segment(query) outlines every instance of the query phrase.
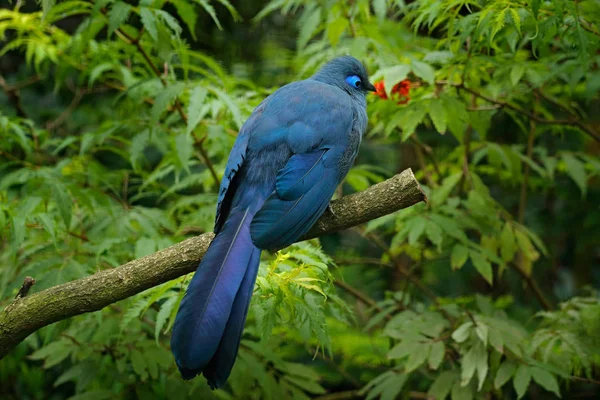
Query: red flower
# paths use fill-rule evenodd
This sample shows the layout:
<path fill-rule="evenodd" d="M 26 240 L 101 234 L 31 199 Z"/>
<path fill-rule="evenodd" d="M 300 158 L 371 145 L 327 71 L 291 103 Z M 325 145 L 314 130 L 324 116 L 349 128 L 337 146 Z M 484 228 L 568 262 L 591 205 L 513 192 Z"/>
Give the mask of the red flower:
<path fill-rule="evenodd" d="M 374 87 L 376 88 L 376 92 L 374 94 L 385 100 L 388 99 L 385 89 L 384 83 L 383 81 L 379 81 L 374 83 Z"/>
<path fill-rule="evenodd" d="M 396 99 L 398 104 L 406 104 L 410 99 L 409 93 L 410 94 L 411 83 L 407 78 L 394 85 L 391 91 L 391 98 Z M 375 94 L 382 99 L 386 100 L 388 99 L 383 81 L 379 81 L 374 84 L 376 90 Z"/>
<path fill-rule="evenodd" d="M 410 86 L 410 81 L 406 79 L 397 84 L 393 87 L 391 93 L 398 93 L 402 95 L 403 96 L 407 97 L 409 96 Z"/>

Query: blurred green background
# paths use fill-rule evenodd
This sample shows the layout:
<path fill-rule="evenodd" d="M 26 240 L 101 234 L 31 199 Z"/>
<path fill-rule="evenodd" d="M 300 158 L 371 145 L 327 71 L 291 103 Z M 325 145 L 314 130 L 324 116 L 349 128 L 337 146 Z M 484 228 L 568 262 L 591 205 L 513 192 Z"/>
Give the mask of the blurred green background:
<path fill-rule="evenodd" d="M 477 0 L 279 0 L 269 1 L 185 0 L 11 1 L 0 7 L 0 308 L 10 305 L 27 275 L 36 278 L 35 292 L 120 265 L 212 229 L 218 184 L 239 127 L 260 101 L 283 84 L 307 77 L 336 55 L 351 54 L 364 62 L 381 91 L 368 96 L 369 127 L 357 160 L 337 196 L 362 190 L 412 167 L 430 201 L 349 230 L 292 246 L 275 254 L 264 254 L 238 360 L 226 388 L 211 392 L 202 376 L 185 383 L 180 377 L 169 349 L 170 328 L 190 276 L 179 278 L 95 312 L 64 320 L 35 332 L 0 361 L 0 399 L 200 398 L 205 399 L 495 399 L 598 398 L 600 394 L 600 179 L 600 0 Z"/>

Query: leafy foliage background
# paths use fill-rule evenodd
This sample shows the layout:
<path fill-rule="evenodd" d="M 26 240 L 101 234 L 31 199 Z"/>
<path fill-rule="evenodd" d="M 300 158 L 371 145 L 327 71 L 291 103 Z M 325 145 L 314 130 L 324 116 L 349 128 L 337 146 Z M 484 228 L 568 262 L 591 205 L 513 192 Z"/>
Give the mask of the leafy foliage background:
<path fill-rule="evenodd" d="M 10 304 L 26 276 L 34 276 L 38 290 L 120 265 L 212 228 L 217 185 L 237 131 L 252 109 L 274 89 L 292 80 L 305 78 L 335 55 L 351 54 L 364 61 L 386 93 L 369 97 L 370 126 L 358 159 L 339 195 L 365 188 L 411 166 L 431 200 L 350 231 L 295 245 L 276 254 L 264 254 L 239 358 L 226 388 L 211 393 L 201 377 L 186 383 L 180 379 L 168 347 L 170 329 L 189 276 L 174 280 L 97 312 L 57 323 L 31 335 L 0 363 L 0 396 L 9 399 L 200 398 L 388 399 L 401 398 L 595 398 L 599 396 L 600 331 L 599 270 L 600 176 L 600 1 L 412 0 L 282 0 L 249 2 L 220 0 L 111 0 L 15 1 L 0 8 L 0 305 Z M 403 80 L 410 88 L 410 100 L 398 101 L 392 88 Z"/>

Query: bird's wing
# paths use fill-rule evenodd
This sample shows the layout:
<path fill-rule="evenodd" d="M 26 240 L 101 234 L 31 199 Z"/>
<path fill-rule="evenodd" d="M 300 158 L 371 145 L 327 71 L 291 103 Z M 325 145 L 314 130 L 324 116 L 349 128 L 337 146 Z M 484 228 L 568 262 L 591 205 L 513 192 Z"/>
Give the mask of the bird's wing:
<path fill-rule="evenodd" d="M 325 210 L 339 182 L 340 175 L 336 165 L 335 158 L 339 156 L 340 151 L 336 149 L 322 149 L 312 152 L 293 155 L 284 168 L 279 171 L 276 184 L 276 190 L 270 195 L 257 214 L 253 218 L 250 229 L 253 242 L 257 247 L 265 249 L 279 249 L 285 247 L 294 242 L 308 231 Z"/>
<path fill-rule="evenodd" d="M 214 232 L 219 233 L 223 226 L 229 213 L 232 199 L 237 188 L 237 183 L 234 179 L 237 173 L 244 163 L 251 134 L 259 120 L 267 102 L 262 102 L 253 112 L 240 131 L 237 137 L 229 156 L 219 190 L 215 223 Z"/>

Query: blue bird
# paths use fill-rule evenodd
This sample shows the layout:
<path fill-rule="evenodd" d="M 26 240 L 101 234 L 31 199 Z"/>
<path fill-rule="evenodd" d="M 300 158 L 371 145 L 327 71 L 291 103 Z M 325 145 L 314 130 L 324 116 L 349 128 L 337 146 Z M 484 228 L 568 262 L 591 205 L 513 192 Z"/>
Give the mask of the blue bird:
<path fill-rule="evenodd" d="M 171 348 L 182 377 L 187 380 L 203 373 L 212 389 L 221 387 L 227 380 L 235 361 L 258 269 L 262 249 L 274 250 L 286 247 L 303 236 L 328 207 L 331 198 L 353 163 L 367 125 L 366 92 L 375 90 L 363 65 L 354 57 L 344 56 L 330 61 L 311 78 L 286 85 L 267 97 L 253 112 L 241 129 L 229 157 L 219 191 L 214 238 L 188 287 L 177 314 L 171 340 Z"/>

